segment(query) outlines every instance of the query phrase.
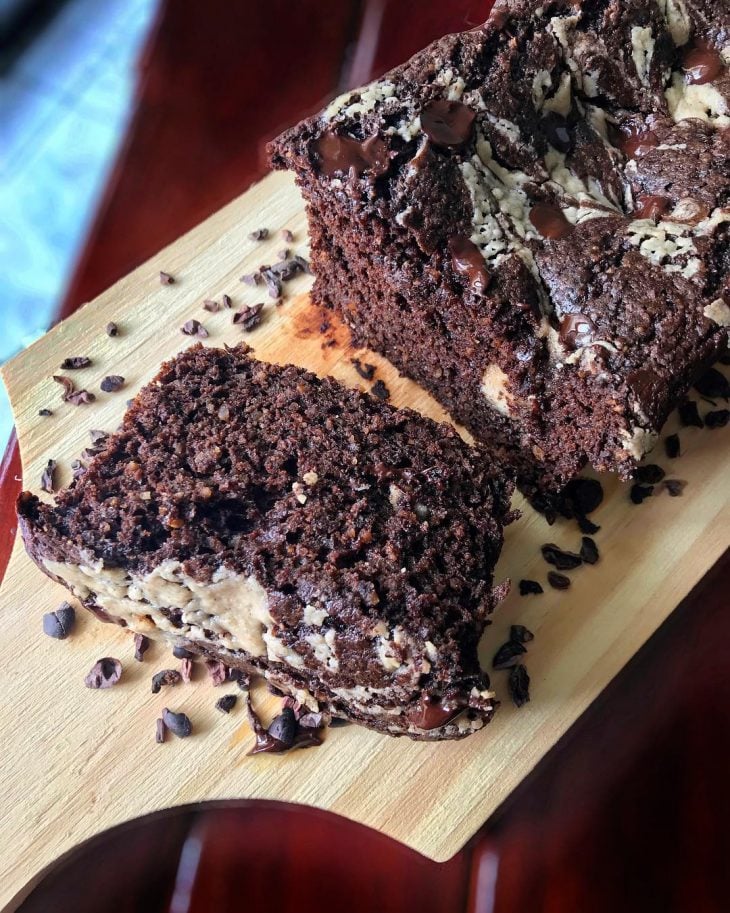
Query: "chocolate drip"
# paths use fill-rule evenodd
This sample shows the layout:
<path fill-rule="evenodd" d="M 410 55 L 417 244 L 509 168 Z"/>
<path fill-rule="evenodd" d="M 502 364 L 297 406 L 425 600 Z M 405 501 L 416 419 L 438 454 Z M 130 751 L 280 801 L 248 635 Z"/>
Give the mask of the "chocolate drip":
<path fill-rule="evenodd" d="M 442 147 L 455 147 L 460 146 L 467 142 L 472 136 L 475 118 L 475 112 L 465 105 L 459 102 L 440 99 L 429 103 L 421 113 L 421 126 L 423 131 L 435 145 Z"/>
<path fill-rule="evenodd" d="M 486 268 L 484 259 L 477 245 L 465 236 L 460 235 L 450 239 L 449 246 L 453 265 L 455 270 L 467 278 L 472 291 L 481 295 L 485 293 L 491 281 L 491 276 Z"/>
<path fill-rule="evenodd" d="M 568 221 L 563 212 L 557 205 L 549 203 L 538 203 L 532 207 L 529 216 L 531 223 L 544 238 L 555 240 L 565 238 L 574 230 L 574 226 Z"/>
<path fill-rule="evenodd" d="M 569 314 L 562 318 L 559 330 L 559 339 L 570 351 L 588 345 L 593 341 L 596 331 L 596 327 L 593 321 L 588 317 L 581 313 Z"/>
<path fill-rule="evenodd" d="M 442 701 L 438 695 L 423 694 L 418 705 L 407 712 L 408 721 L 419 728 L 425 730 L 432 730 L 443 726 L 459 714 L 465 708 L 461 703 L 452 701 Z"/>
<path fill-rule="evenodd" d="M 353 171 L 358 176 L 369 170 L 373 176 L 380 176 L 387 171 L 389 164 L 389 156 L 387 144 L 375 134 L 363 142 L 350 137 L 329 132 L 322 135 L 314 144 L 314 150 L 319 160 L 320 169 L 326 176 L 331 177 L 338 173 L 347 173 Z"/>
<path fill-rule="evenodd" d="M 717 78 L 724 70 L 723 62 L 718 52 L 713 48 L 699 43 L 689 48 L 685 54 L 682 63 L 682 67 L 686 74 L 686 82 L 695 85 L 703 85 Z"/>
<path fill-rule="evenodd" d="M 663 196 L 646 194 L 638 197 L 636 201 L 636 208 L 634 214 L 635 219 L 656 219 L 665 213 L 668 209 L 670 205 L 670 200 Z"/>

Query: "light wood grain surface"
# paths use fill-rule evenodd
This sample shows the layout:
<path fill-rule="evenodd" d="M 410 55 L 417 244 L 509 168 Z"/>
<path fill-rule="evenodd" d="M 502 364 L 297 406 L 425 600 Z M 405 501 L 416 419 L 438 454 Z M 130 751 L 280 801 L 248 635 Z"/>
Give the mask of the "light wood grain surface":
<path fill-rule="evenodd" d="M 2 734 L 0 908 L 9 905 L 34 875 L 74 845 L 111 826 L 151 811 L 204 800 L 257 797 L 317 805 L 369 825 L 440 861 L 452 856 L 516 787 L 730 544 L 730 487 L 726 482 L 727 431 L 683 430 L 683 457 L 671 464 L 658 454 L 672 476 L 688 480 L 685 496 L 671 499 L 665 491 L 638 507 L 628 501 L 628 486 L 604 478 L 607 499 L 596 515 L 601 562 L 574 571 L 571 590 L 523 598 L 514 591 L 502 605 L 484 639 L 483 657 L 486 664 L 513 622 L 523 623 L 536 633 L 526 662 L 532 679 L 532 703 L 518 711 L 509 704 L 505 673 L 494 673 L 493 682 L 503 702 L 492 725 L 462 742 L 428 744 L 388 738 L 354 726 L 328 731 L 324 747 L 283 756 L 246 757 L 252 738 L 241 702 L 229 717 L 213 709 L 215 700 L 229 689 L 213 688 L 200 672 L 194 683 L 151 695 L 150 675 L 170 665 L 169 653 L 154 645 L 142 663 L 134 662 L 131 635 L 81 613 L 75 636 L 61 643 L 42 636 L 41 617 L 69 594 L 37 571 L 17 541 L 0 597 L 0 730 Z M 366 389 L 352 367 L 347 331 L 336 323 L 327 336 L 320 335 L 321 316 L 308 301 L 308 276 L 290 282 L 283 307 L 267 303 L 263 324 L 249 335 L 231 324 L 231 311 L 210 315 L 201 308 L 204 299 L 230 294 L 235 307 L 263 300 L 262 293 L 239 282 L 240 275 L 276 258 L 283 227 L 295 232 L 294 250 L 307 253 L 303 205 L 289 175 L 272 175 L 46 335 L 3 369 L 18 429 L 26 487 L 37 491 L 44 462 L 51 456 L 60 464 L 59 481 L 68 481 L 70 463 L 89 442 L 88 430 L 116 428 L 129 397 L 156 372 L 160 362 L 193 342 L 178 330 L 192 316 L 206 324 L 212 346 L 246 339 L 265 361 L 292 362 Z M 497 577 L 546 579 L 539 546 L 547 540 L 575 549 L 581 541 L 576 526 L 559 521 L 552 529 L 518 499 L 524 517 L 509 528 Z M 94 365 L 68 374 L 98 395 L 96 404 L 78 407 L 60 402 L 60 388 L 51 379 L 64 357 L 88 354 Z M 426 394 L 378 357 L 369 355 L 398 405 L 409 405 L 438 419 L 445 415 Z M 164 705 L 188 713 L 195 726 L 193 738 L 154 743 L 155 721 Z M 84 673 L 102 656 L 117 656 L 125 665 L 121 684 L 108 691 L 88 691 L 83 684 Z M 99 381 L 107 374 L 123 374 L 127 385 L 117 394 L 99 394 Z M 256 244 L 246 236 L 261 225 L 270 228 L 272 238 Z M 119 324 L 120 336 L 109 339 L 103 329 L 111 319 Z M 159 284 L 158 270 L 166 270 L 177 279 L 171 287 Z M 55 410 L 51 418 L 37 416 L 43 406 Z"/>

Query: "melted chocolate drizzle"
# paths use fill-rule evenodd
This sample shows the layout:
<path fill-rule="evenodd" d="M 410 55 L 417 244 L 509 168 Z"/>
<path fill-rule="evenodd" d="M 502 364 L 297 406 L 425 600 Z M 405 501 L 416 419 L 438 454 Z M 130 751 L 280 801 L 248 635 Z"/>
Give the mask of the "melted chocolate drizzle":
<path fill-rule="evenodd" d="M 555 240 L 565 238 L 574 230 L 574 226 L 568 221 L 563 212 L 557 205 L 550 203 L 536 203 L 529 212 L 530 222 L 544 238 Z"/>
<path fill-rule="evenodd" d="M 331 177 L 338 173 L 354 172 L 355 175 L 360 176 L 368 171 L 375 177 L 383 175 L 388 169 L 390 160 L 387 144 L 375 134 L 362 142 L 350 137 L 328 132 L 315 141 L 314 150 L 319 160 L 320 169 L 326 176 Z"/>
<path fill-rule="evenodd" d="M 686 74 L 686 83 L 697 85 L 703 85 L 717 78 L 724 70 L 722 58 L 716 50 L 706 45 L 696 44 L 688 49 L 683 58 L 682 67 Z"/>
<path fill-rule="evenodd" d="M 441 99 L 430 102 L 421 113 L 421 126 L 423 131 L 436 146 L 445 147 L 457 147 L 463 145 L 472 137 L 476 113 L 460 102 Z"/>
<path fill-rule="evenodd" d="M 477 245 L 465 236 L 460 235 L 450 239 L 449 248 L 454 269 L 468 279 L 471 290 L 477 294 L 484 295 L 491 281 L 491 276 L 486 268 L 484 259 Z"/>
<path fill-rule="evenodd" d="M 669 209 L 670 203 L 669 199 L 660 195 L 645 194 L 636 198 L 636 208 L 634 214 L 634 218 L 639 219 L 655 219 L 661 216 Z"/>
<path fill-rule="evenodd" d="M 595 337 L 596 327 L 593 321 L 583 313 L 575 313 L 564 316 L 561 321 L 559 331 L 559 339 L 570 351 L 590 344 Z"/>
<path fill-rule="evenodd" d="M 407 715 L 408 721 L 419 728 L 427 731 L 438 728 L 446 724 L 461 712 L 465 705 L 451 701 L 443 702 L 438 695 L 423 694 L 418 705 L 410 709 Z"/>

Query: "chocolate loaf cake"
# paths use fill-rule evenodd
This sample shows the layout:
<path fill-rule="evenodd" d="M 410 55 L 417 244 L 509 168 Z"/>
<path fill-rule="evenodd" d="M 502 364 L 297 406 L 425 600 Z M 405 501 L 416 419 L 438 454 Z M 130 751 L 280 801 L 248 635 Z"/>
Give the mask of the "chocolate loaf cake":
<path fill-rule="evenodd" d="M 274 167 L 293 169 L 308 204 L 316 300 L 340 312 L 357 343 L 373 347 L 435 395 L 453 416 L 518 472 L 521 487 L 537 500 L 560 488 L 586 464 L 627 477 L 652 446 L 665 419 L 696 378 L 727 348 L 730 319 L 730 131 L 730 4 L 725 0 L 519 0 L 498 3 L 484 27 L 443 38 L 375 83 L 344 96 L 278 138 L 269 146 Z"/>
<path fill-rule="evenodd" d="M 325 710 L 383 732 L 420 739 L 460 738 L 482 727 L 491 717 L 496 703 L 477 658 L 477 642 L 504 587 L 492 588 L 492 572 L 502 545 L 502 525 L 509 520 L 510 483 L 495 471 L 486 450 L 469 446 L 450 428 L 291 366 L 277 367 L 252 360 L 244 346 L 223 350 L 195 346 L 168 363 L 132 403 L 121 426 L 78 479 L 49 505 L 26 491 L 19 499 L 20 527 L 27 550 L 40 569 L 69 588 L 97 616 L 259 675 L 312 709 Z"/>

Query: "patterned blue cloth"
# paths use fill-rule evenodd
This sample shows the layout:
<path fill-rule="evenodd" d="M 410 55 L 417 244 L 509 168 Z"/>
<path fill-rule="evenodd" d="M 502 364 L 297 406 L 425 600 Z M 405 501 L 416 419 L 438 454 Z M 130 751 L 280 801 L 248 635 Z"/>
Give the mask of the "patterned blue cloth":
<path fill-rule="evenodd" d="M 136 79 L 135 64 L 159 0 L 70 0 L 0 81 L 0 362 L 8 359 L 43 333 L 50 326 L 91 221 L 128 118 Z M 0 452 L 4 447 L 13 423 L 4 389 L 0 391 Z"/>

